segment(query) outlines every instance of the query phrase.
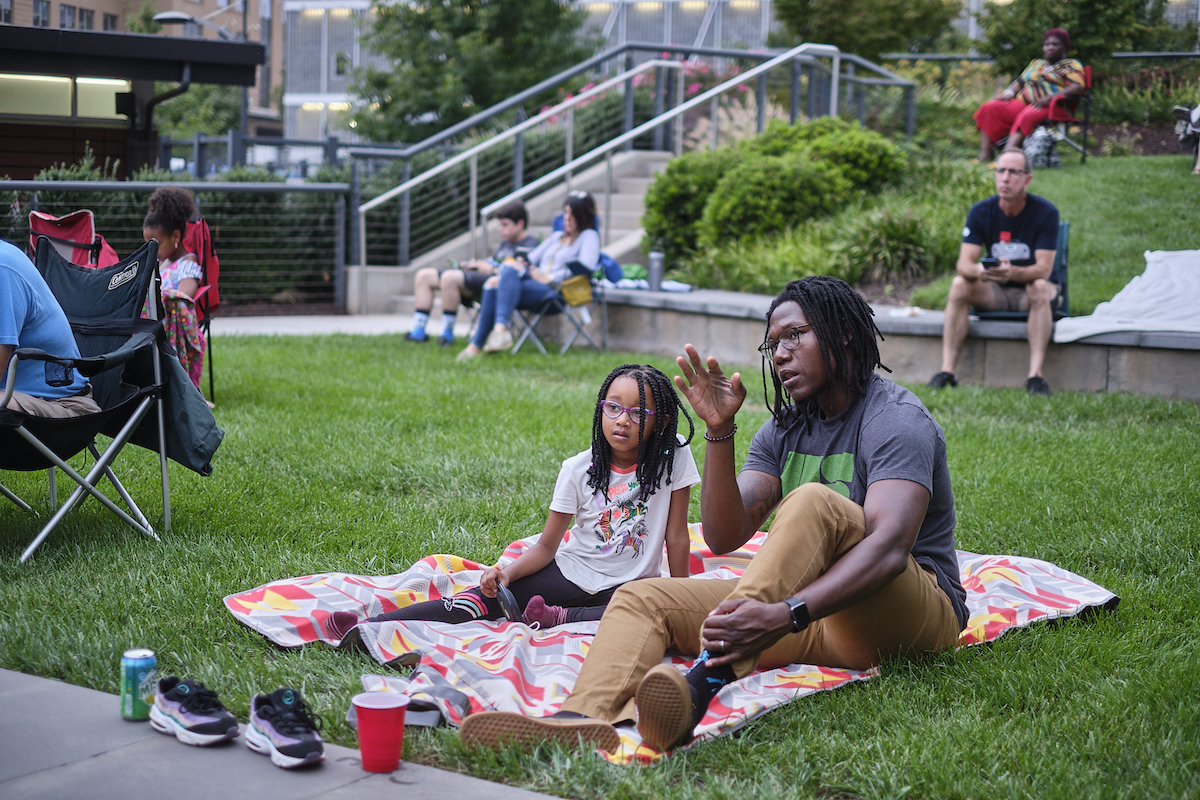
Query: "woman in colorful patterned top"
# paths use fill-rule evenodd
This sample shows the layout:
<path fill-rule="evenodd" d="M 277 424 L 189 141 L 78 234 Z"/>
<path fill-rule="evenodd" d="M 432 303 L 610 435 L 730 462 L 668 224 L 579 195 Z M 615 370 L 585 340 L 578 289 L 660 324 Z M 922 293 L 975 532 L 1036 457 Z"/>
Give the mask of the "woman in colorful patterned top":
<path fill-rule="evenodd" d="M 143 223 L 144 240 L 156 239 L 159 243 L 159 265 L 165 329 L 170 343 L 177 353 L 180 361 L 194 384 L 198 387 L 207 346 L 194 308 L 194 298 L 200 286 L 202 271 L 196 255 L 189 252 L 183 243 L 187 223 L 196 213 L 192 192 L 183 187 L 162 186 L 150 196 L 148 213 Z"/>
<path fill-rule="evenodd" d="M 1063 28 L 1053 28 L 1046 32 L 1043 42 L 1043 59 L 1034 59 L 1023 73 L 993 99 L 980 106 L 973 116 L 980 131 L 980 162 L 990 161 L 994 143 L 1008 135 L 1006 150 L 1020 150 L 1025 138 L 1049 117 L 1051 99 L 1058 94 L 1069 97 L 1081 94 L 1086 90 L 1084 68 L 1078 60 L 1065 57 L 1070 48 L 1070 36 Z"/>

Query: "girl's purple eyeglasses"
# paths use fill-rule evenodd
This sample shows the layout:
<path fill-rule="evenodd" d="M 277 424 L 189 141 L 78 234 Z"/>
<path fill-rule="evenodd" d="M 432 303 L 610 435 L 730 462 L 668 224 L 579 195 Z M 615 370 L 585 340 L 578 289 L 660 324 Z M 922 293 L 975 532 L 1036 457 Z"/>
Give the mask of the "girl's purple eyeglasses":
<path fill-rule="evenodd" d="M 651 417 L 655 415 L 654 411 L 638 407 L 624 407 L 614 401 L 603 401 L 601 404 L 602 412 L 610 419 L 617 419 L 624 413 L 628 414 L 630 421 L 636 424 L 640 424 L 645 414 Z"/>

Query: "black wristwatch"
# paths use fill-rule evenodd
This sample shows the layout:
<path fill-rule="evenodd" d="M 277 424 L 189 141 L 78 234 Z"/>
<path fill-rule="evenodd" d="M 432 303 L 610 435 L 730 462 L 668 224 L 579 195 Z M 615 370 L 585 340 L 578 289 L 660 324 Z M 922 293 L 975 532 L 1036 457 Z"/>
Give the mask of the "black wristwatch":
<path fill-rule="evenodd" d="M 811 624 L 811 618 L 805 602 L 795 597 L 789 597 L 783 601 L 789 608 L 792 621 L 792 632 L 796 633 L 804 630 Z"/>

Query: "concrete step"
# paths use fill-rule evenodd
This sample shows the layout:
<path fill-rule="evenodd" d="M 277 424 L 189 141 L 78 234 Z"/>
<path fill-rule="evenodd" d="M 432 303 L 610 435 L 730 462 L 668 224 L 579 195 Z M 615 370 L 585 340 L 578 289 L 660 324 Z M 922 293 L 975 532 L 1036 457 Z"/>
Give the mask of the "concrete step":
<path fill-rule="evenodd" d="M 643 196 L 653 181 L 653 177 L 622 177 L 617 182 L 617 191 L 621 193 L 628 193 Z"/>

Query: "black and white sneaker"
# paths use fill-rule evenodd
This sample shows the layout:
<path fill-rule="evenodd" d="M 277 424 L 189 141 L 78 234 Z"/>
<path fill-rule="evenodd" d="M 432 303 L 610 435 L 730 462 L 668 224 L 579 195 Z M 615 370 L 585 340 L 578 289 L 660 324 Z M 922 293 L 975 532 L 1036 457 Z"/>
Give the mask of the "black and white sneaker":
<path fill-rule="evenodd" d="M 933 376 L 928 383 L 929 387 L 938 389 L 948 387 L 957 387 L 957 381 L 954 374 L 946 371 L 941 371 Z"/>
<path fill-rule="evenodd" d="M 1026 383 L 1026 390 L 1030 395 L 1051 396 L 1051 391 L 1046 381 L 1040 376 L 1035 376 L 1028 379 Z"/>
<path fill-rule="evenodd" d="M 323 741 L 320 736 L 321 720 L 307 706 L 298 691 L 290 688 L 281 688 L 268 695 L 257 695 L 252 699 L 250 720 L 246 730 L 247 745 L 253 750 L 268 756 L 276 766 L 288 769 L 324 761 Z"/>
<path fill-rule="evenodd" d="M 231 739 L 239 736 L 239 727 L 236 718 L 224 708 L 215 691 L 206 688 L 203 684 L 186 679 L 182 680 L 175 676 L 167 676 L 158 681 L 154 704 L 150 711 L 151 726 L 156 730 L 167 735 L 173 735 L 183 743 L 194 746 L 204 746 Z"/>

